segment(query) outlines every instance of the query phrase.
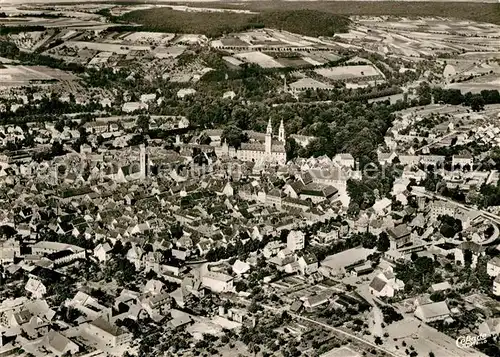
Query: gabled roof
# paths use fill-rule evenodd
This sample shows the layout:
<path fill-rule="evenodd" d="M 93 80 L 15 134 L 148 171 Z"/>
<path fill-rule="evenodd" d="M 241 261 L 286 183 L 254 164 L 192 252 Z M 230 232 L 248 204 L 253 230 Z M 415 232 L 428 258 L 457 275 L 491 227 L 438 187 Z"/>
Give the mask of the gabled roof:
<path fill-rule="evenodd" d="M 394 239 L 400 239 L 410 234 L 410 232 L 408 229 L 406 224 L 401 224 L 397 226 L 388 230 L 388 235 Z"/>
<path fill-rule="evenodd" d="M 369 287 L 373 289 L 378 292 L 380 292 L 383 290 L 387 283 L 383 280 L 378 277 L 375 277 L 370 284 Z"/>
<path fill-rule="evenodd" d="M 488 261 L 488 264 L 494 265 L 495 266 L 500 267 L 500 258 L 499 256 L 495 256 L 497 257 L 494 257 Z"/>
<path fill-rule="evenodd" d="M 339 191 L 334 187 L 329 185 L 325 185 L 317 183 L 309 183 L 302 188 L 301 194 L 308 195 L 325 197 L 329 197 L 334 195 Z"/>
<path fill-rule="evenodd" d="M 445 281 L 440 283 L 434 284 L 431 286 L 431 290 L 435 292 L 439 291 L 448 290 L 452 288 L 449 282 Z"/>
<path fill-rule="evenodd" d="M 116 326 L 112 325 L 101 317 L 99 317 L 99 318 L 89 323 L 96 327 L 114 336 L 119 336 L 125 333 L 123 330 Z"/>
<path fill-rule="evenodd" d="M 60 353 L 64 353 L 68 351 L 68 347 L 77 348 L 78 348 L 78 345 L 77 345 L 66 337 L 64 336 L 60 333 L 53 330 L 46 335 L 46 336 L 48 344 L 50 348 Z"/>
<path fill-rule="evenodd" d="M 483 246 L 479 244 L 472 241 L 468 241 L 460 244 L 460 249 L 466 251 L 464 250 L 469 250 L 476 254 L 479 254 L 484 252 L 486 248 Z"/>
<path fill-rule="evenodd" d="M 300 258 L 303 258 L 306 264 L 313 264 L 318 262 L 318 260 L 316 256 L 312 253 L 306 253 Z"/>
<path fill-rule="evenodd" d="M 295 300 L 290 307 L 290 311 L 294 312 L 298 312 L 303 305 L 303 302 L 300 300 Z"/>
<path fill-rule="evenodd" d="M 450 311 L 445 301 L 440 301 L 442 302 L 438 302 L 422 305 L 420 305 L 417 309 L 421 310 L 422 317 L 427 320 L 427 319 L 431 319 L 437 317 L 450 314 Z"/>
<path fill-rule="evenodd" d="M 315 306 L 328 302 L 328 300 L 331 295 L 331 293 L 327 291 L 319 294 L 307 297 L 305 301 L 306 302 L 311 306 Z"/>
<path fill-rule="evenodd" d="M 332 89 L 333 87 L 329 85 L 308 77 L 306 77 L 298 80 L 294 82 L 289 84 L 290 88 L 300 90 L 305 88 L 312 89 Z"/>
<path fill-rule="evenodd" d="M 341 346 L 343 347 L 335 348 L 319 356 L 322 357 L 361 357 L 361 354 L 346 346 Z"/>
<path fill-rule="evenodd" d="M 107 253 L 108 252 L 112 250 L 111 246 L 107 243 L 103 244 L 99 244 L 94 250 L 96 252 L 102 249 L 103 250 Z"/>

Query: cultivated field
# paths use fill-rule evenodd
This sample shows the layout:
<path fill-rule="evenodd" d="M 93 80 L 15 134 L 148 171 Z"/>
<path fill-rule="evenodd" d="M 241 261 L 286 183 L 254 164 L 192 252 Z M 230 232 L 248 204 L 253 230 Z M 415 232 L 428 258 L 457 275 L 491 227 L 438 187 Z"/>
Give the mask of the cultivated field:
<path fill-rule="evenodd" d="M 67 81 L 75 79 L 75 76 L 69 73 L 48 67 L 40 66 L 16 66 L 4 65 L 0 67 L 0 87 L 16 87 L 28 85 L 33 82 L 42 82 L 63 80 Z"/>
<path fill-rule="evenodd" d="M 475 79 L 475 80 L 458 83 L 453 83 L 446 86 L 447 89 L 459 89 L 463 93 L 471 92 L 472 93 L 479 93 L 483 90 L 497 90 L 500 86 L 500 78 L 497 76 L 487 76 L 489 77 Z"/>
<path fill-rule="evenodd" d="M 329 68 L 323 68 L 315 70 L 316 73 L 330 79 L 335 80 L 342 80 L 368 77 L 379 76 L 383 77 L 383 74 L 373 66 L 369 65 L 358 65 L 356 66 L 344 66 Z"/>
<path fill-rule="evenodd" d="M 271 57 L 263 53 L 259 52 L 250 52 L 238 54 L 233 57 L 235 57 L 246 62 L 253 63 L 258 65 L 263 68 L 278 68 L 285 67 Z"/>
<path fill-rule="evenodd" d="M 144 51 L 148 51 L 151 49 L 150 46 L 127 46 L 118 44 L 102 43 L 95 42 L 77 41 L 69 41 L 64 44 L 64 46 L 69 47 L 76 47 L 80 49 L 89 49 L 102 52 L 111 52 L 119 54 L 126 54 L 133 50 L 140 51 L 140 50 Z"/>

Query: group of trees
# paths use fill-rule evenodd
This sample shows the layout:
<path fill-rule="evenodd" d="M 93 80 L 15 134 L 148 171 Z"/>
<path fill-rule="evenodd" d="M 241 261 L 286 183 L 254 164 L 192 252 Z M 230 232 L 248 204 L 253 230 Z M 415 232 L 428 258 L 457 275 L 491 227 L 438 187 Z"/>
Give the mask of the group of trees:
<path fill-rule="evenodd" d="M 433 259 L 426 257 L 415 257 L 414 261 L 397 264 L 394 270 L 396 276 L 405 283 L 405 292 L 415 294 L 424 292 L 434 283 L 442 281 L 442 278 L 440 274 L 436 272 L 436 264 Z"/>
<path fill-rule="evenodd" d="M 91 112 L 102 109 L 101 105 L 95 101 L 90 101 L 89 104 L 76 104 L 74 96 L 70 96 L 69 101 L 62 101 L 56 93 L 51 93 L 51 96 L 45 96 L 37 100 L 33 100 L 28 104 L 22 106 L 14 112 L 10 111 L 3 112 L 0 121 L 0 125 L 13 124 L 18 124 L 22 122 L 19 118 L 45 117 L 45 121 L 54 121 L 50 119 L 57 117 L 58 121 L 61 114 L 70 113 Z"/>
<path fill-rule="evenodd" d="M 44 231 L 42 236 L 44 240 L 48 241 L 68 244 L 77 246 L 82 248 L 89 249 L 94 249 L 94 244 L 90 241 L 80 236 L 75 236 L 71 234 L 58 234 L 51 230 Z"/>
<path fill-rule="evenodd" d="M 125 258 L 119 257 L 114 257 L 114 259 L 108 262 L 104 270 L 105 278 L 108 279 L 116 279 L 119 284 L 123 286 L 133 282 L 136 282 L 137 274 L 135 267 L 130 261 Z"/>
<path fill-rule="evenodd" d="M 273 317 L 259 320 L 255 328 L 249 328 L 245 326 L 242 327 L 239 333 L 239 339 L 250 348 L 251 352 L 257 354 L 262 349 L 269 350 L 272 352 L 276 352 L 279 350 L 284 351 L 286 346 L 299 353 L 291 355 L 299 356 L 300 352 L 296 350 L 297 343 L 287 344 L 283 339 L 276 331 L 277 328 L 291 321 L 291 316 L 286 312 L 274 315 Z M 268 356 L 271 354 L 266 354 L 264 355 Z"/>
<path fill-rule="evenodd" d="M 215 248 L 211 248 L 207 253 L 205 257 L 208 261 L 217 261 L 223 259 L 228 259 L 234 257 L 241 257 L 250 253 L 258 250 L 264 248 L 267 243 L 271 241 L 269 236 L 265 236 L 262 240 L 249 239 L 244 245 L 239 239 L 234 244 L 230 243 L 226 247 L 220 246 Z"/>
<path fill-rule="evenodd" d="M 427 83 L 423 83 L 417 90 L 417 94 L 419 98 L 419 104 L 422 105 L 430 104 L 433 96 L 436 103 L 440 102 L 453 105 L 462 105 L 469 106 L 474 111 L 479 111 L 483 109 L 485 104 L 496 104 L 500 103 L 500 92 L 497 90 L 483 90 L 479 93 L 474 93 L 468 92 L 463 95 L 459 89 L 446 89 L 439 87 L 435 87 L 431 88 Z"/>
<path fill-rule="evenodd" d="M 478 195 L 474 196 L 472 203 L 477 204 L 481 208 L 493 206 L 500 206 L 500 183 L 495 184 L 484 184 L 480 187 Z"/>
<path fill-rule="evenodd" d="M 470 107 L 474 111 L 479 111 L 484 109 L 484 105 L 489 104 L 496 104 L 500 103 L 500 92 L 497 90 L 483 90 L 479 93 L 474 94 L 470 92 L 465 93 L 467 94 L 462 94 L 460 90 L 456 89 L 445 89 L 437 87 L 432 89 L 432 93 L 434 97 L 435 102 L 443 102 L 447 104 L 458 105 L 462 104 Z"/>
<path fill-rule="evenodd" d="M 167 8 L 159 8 L 133 11 L 125 14 L 118 19 L 123 22 L 142 24 L 145 30 L 173 33 L 192 33 L 203 34 L 209 37 L 218 37 L 225 34 L 239 32 L 257 28 L 275 28 L 310 36 L 332 36 L 337 33 L 347 31 L 350 21 L 347 17 L 339 16 L 326 12 L 311 10 L 288 10 L 260 11 L 259 14 L 228 12 L 221 13 L 213 12 L 196 12 L 178 11 Z M 109 13 L 102 14 L 109 18 Z"/>
<path fill-rule="evenodd" d="M 383 235 L 378 237 L 368 232 L 363 233 L 358 233 L 351 235 L 347 240 L 338 240 L 327 246 L 311 246 L 307 249 L 317 257 L 318 261 L 324 260 L 327 256 L 339 253 L 343 251 L 361 246 L 368 249 L 377 248 L 381 252 L 388 250 L 389 243 L 387 235 Z"/>
<path fill-rule="evenodd" d="M 67 152 L 64 148 L 62 143 L 58 141 L 54 141 L 50 149 L 45 151 L 41 151 L 34 153 L 32 157 L 34 161 L 40 163 L 45 161 L 49 161 L 55 158 L 55 157 L 65 155 Z"/>
<path fill-rule="evenodd" d="M 185 112 L 192 125 L 196 125 L 205 128 L 215 128 L 226 127 L 224 135 L 237 146 L 246 140 L 240 130 L 253 130 L 264 133 L 270 116 L 276 133 L 280 120 L 284 121 L 287 134 L 299 134 L 317 136 L 306 148 L 302 149 L 295 143 L 288 143 L 287 148 L 288 155 L 292 158 L 298 155 L 307 157 L 324 155 L 333 156 L 340 152 L 349 152 L 363 163 L 376 162 L 376 149 L 382 140 L 393 119 L 392 113 L 398 108 L 385 104 L 369 104 L 357 102 L 347 102 L 340 101 L 327 104 L 313 103 L 302 103 L 288 104 L 271 107 L 262 102 L 248 103 L 244 106 L 234 102 L 198 95 L 179 105 L 187 107 L 185 111 L 177 106 L 177 113 Z"/>
<path fill-rule="evenodd" d="M 324 155 L 333 156 L 339 152 L 350 152 L 355 157 L 365 162 L 373 162 L 376 158 L 376 147 L 381 141 L 391 122 L 393 108 L 384 104 L 378 105 L 363 104 L 356 102 L 336 102 L 328 104 L 289 104 L 272 108 L 260 103 L 255 103 L 244 107 L 214 102 L 207 105 L 195 104 L 188 113 L 189 120 L 201 126 L 212 126 L 216 127 L 229 122 L 229 127 L 233 125 L 243 130 L 248 129 L 264 133 L 270 116 L 276 131 L 281 119 L 285 124 L 287 134 L 300 134 L 316 136 L 315 140 L 311 141 L 302 153 L 305 156 L 319 156 Z"/>
<path fill-rule="evenodd" d="M 391 306 L 389 305 L 385 305 L 380 307 L 381 310 L 383 314 L 383 318 L 384 322 L 386 325 L 390 325 L 391 323 L 399 321 L 403 319 L 403 316 Z"/>
<path fill-rule="evenodd" d="M 438 221 L 442 222 L 441 223 L 440 228 L 440 232 L 444 237 L 449 238 L 453 238 L 457 233 L 461 232 L 463 228 L 462 226 L 462 222 L 460 219 L 452 217 L 448 215 L 443 215 L 438 217 Z"/>
<path fill-rule="evenodd" d="M 222 142 L 226 141 L 229 146 L 239 149 L 242 143 L 247 142 L 249 139 L 248 135 L 235 125 L 229 125 L 224 128 L 221 137 Z"/>
<path fill-rule="evenodd" d="M 394 181 L 398 176 L 398 169 L 395 165 L 383 168 L 376 164 L 372 163 L 361 166 L 363 177 L 362 181 L 350 179 L 347 182 L 347 191 L 351 199 L 349 204 L 348 213 L 355 216 L 362 210 L 372 207 L 376 200 L 387 196 L 390 192 Z"/>
<path fill-rule="evenodd" d="M 43 26 L 36 25 L 30 26 L 32 25 L 20 26 L 8 26 L 0 25 L 0 36 L 13 35 L 25 32 L 45 31 L 47 29 Z"/>
<path fill-rule="evenodd" d="M 20 51 L 18 47 L 10 41 L 0 40 L 0 57 L 5 57 L 13 60 L 17 60 L 27 65 L 41 65 L 59 69 L 63 70 L 67 70 L 73 72 L 81 73 L 85 71 L 84 67 L 78 64 L 74 63 L 68 63 L 63 60 L 52 57 L 35 52 L 24 52 Z"/>

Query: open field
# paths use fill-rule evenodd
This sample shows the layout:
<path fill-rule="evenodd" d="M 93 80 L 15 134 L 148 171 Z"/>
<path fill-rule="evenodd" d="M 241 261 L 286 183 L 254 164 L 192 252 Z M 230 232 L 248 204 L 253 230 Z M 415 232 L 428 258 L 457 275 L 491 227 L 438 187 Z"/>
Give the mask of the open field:
<path fill-rule="evenodd" d="M 451 89 L 458 89 L 464 94 L 468 92 L 475 93 L 479 93 L 483 90 L 494 90 L 500 88 L 500 78 L 497 76 L 487 76 L 489 77 L 475 79 L 475 80 L 458 83 L 453 83 L 449 84 L 444 88 Z"/>
<path fill-rule="evenodd" d="M 76 47 L 80 49 L 89 49 L 101 52 L 113 52 L 119 54 L 126 54 L 133 50 L 140 51 L 147 51 L 151 49 L 149 46 L 125 46 L 118 44 L 105 43 L 82 41 L 67 41 L 63 46 L 70 47 Z"/>
<path fill-rule="evenodd" d="M 263 53 L 259 52 L 249 52 L 247 53 L 242 53 L 234 56 L 239 59 L 247 62 L 256 64 L 263 68 L 278 68 L 285 67 L 271 57 Z"/>
<path fill-rule="evenodd" d="M 43 66 L 12 66 L 6 65 L 0 68 L 0 87 L 13 87 L 27 85 L 34 82 L 38 82 L 57 81 L 62 80 L 67 81 L 75 79 L 75 76 L 67 72 L 62 71 Z"/>
<path fill-rule="evenodd" d="M 477 357 L 486 355 L 469 348 L 465 349 L 457 347 L 454 339 L 432 328 L 423 323 L 412 316 L 406 316 L 403 320 L 395 322 L 387 327 L 387 331 L 390 337 L 384 342 L 386 347 L 390 350 L 396 351 L 395 346 L 399 345 L 400 349 L 405 349 L 401 344 L 403 340 L 409 345 L 414 346 L 417 351 L 419 351 L 419 355 L 427 356 L 432 351 L 436 357 L 446 357 L 450 356 L 463 357 Z"/>
<path fill-rule="evenodd" d="M 344 66 L 329 68 L 325 68 L 317 69 L 315 72 L 320 75 L 333 80 L 343 80 L 356 78 L 369 77 L 379 76 L 380 77 L 384 77 L 383 73 L 371 65 L 358 65 L 354 66 Z"/>
<path fill-rule="evenodd" d="M 469 59 L 473 62 L 482 57 L 481 52 L 490 52 L 485 58 L 492 58 L 496 55 L 492 54 L 498 50 L 500 31 L 500 26 L 493 24 L 481 23 L 470 21 L 435 17 L 412 19 L 405 17 L 398 18 L 385 16 L 369 16 L 363 17 L 359 16 L 355 20 L 356 25 L 347 33 L 336 35 L 351 44 L 366 49 L 400 57 L 413 58 L 425 56 L 438 56 L 445 53 L 454 56 L 467 53 L 471 56 L 462 56 L 465 60 Z"/>
<path fill-rule="evenodd" d="M 16 27 L 16 32 L 20 32 L 21 30 L 28 31 L 41 31 L 45 29 L 60 28 L 78 28 L 83 27 L 87 28 L 97 26 L 105 27 L 110 26 L 101 22 L 89 20 L 89 21 L 82 20 L 75 18 L 52 18 L 30 17 L 25 17 L 21 18 L 0 18 L 0 26 L 4 26 L 4 32 L 13 32 L 12 30 L 6 31 L 10 27 Z M 0 7 L 2 4 L 0 0 Z"/>

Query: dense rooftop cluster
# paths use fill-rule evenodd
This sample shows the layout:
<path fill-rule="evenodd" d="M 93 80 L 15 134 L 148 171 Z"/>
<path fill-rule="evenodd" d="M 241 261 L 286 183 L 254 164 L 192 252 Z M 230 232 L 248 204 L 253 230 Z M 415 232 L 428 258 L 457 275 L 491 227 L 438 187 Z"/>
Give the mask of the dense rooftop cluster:
<path fill-rule="evenodd" d="M 490 55 L 499 51 L 500 26 L 440 18 L 399 18 L 383 15 L 345 18 L 316 10 L 255 10 L 252 5 L 212 6 L 77 4 L 0 7 L 0 356 L 284 356 L 336 357 L 387 356 L 499 356 L 500 298 L 500 184 L 498 61 Z M 149 28 L 135 25 L 155 17 Z"/>

